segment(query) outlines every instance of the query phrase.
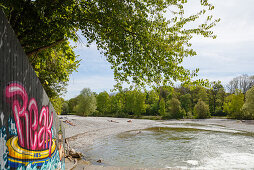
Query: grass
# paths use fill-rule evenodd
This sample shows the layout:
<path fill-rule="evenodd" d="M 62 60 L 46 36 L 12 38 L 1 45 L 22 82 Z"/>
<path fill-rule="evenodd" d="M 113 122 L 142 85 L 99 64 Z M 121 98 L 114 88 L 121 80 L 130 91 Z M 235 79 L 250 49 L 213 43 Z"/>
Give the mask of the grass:
<path fill-rule="evenodd" d="M 160 116 L 142 116 L 139 118 L 143 119 L 156 120 L 162 120 L 162 117 Z"/>
<path fill-rule="evenodd" d="M 165 120 L 161 117 L 163 116 L 146 116 L 142 115 L 137 117 L 135 115 L 121 114 L 117 115 L 107 114 L 104 115 L 100 114 L 93 114 L 88 116 L 92 116 L 97 117 L 95 116 L 104 117 L 112 117 L 127 118 L 131 118 L 135 119 L 137 118 L 142 119 L 157 120 Z M 211 116 L 212 119 L 228 119 L 228 117 L 224 116 Z M 76 113 L 67 113 L 65 114 L 61 114 L 64 115 L 79 115 Z"/>
<path fill-rule="evenodd" d="M 212 119 L 228 119 L 228 117 L 226 116 L 211 116 Z"/>

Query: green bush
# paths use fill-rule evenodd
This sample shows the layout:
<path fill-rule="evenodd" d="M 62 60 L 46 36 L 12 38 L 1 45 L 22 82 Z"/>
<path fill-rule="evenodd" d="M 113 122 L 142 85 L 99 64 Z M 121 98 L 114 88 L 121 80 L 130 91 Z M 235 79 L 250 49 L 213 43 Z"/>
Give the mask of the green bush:
<path fill-rule="evenodd" d="M 89 116 L 99 117 L 103 117 L 105 115 L 103 114 L 97 110 L 96 110 L 91 114 Z"/>
<path fill-rule="evenodd" d="M 254 86 L 246 92 L 246 100 L 243 106 L 242 111 L 243 117 L 241 118 L 246 119 L 254 119 Z"/>
<path fill-rule="evenodd" d="M 162 98 L 159 103 L 159 112 L 162 117 L 165 117 L 166 116 L 165 107 L 165 102 L 163 98 Z"/>
<path fill-rule="evenodd" d="M 179 100 L 176 98 L 172 98 L 171 100 L 167 102 L 167 107 L 165 116 L 163 116 L 163 119 L 181 119 L 183 118 L 185 114 L 185 110 L 181 108 L 181 104 Z"/>
<path fill-rule="evenodd" d="M 122 118 L 128 118 L 130 116 L 126 113 L 122 112 L 118 112 L 114 114 L 113 117 Z"/>
<path fill-rule="evenodd" d="M 194 118 L 192 112 L 190 111 L 186 113 L 185 118 L 189 119 L 193 119 Z"/>
<path fill-rule="evenodd" d="M 77 97 L 78 99 L 77 105 L 74 108 L 74 112 L 75 110 L 77 114 L 81 116 L 88 116 L 93 113 L 95 112 L 96 108 L 96 98 L 89 88 L 84 88 L 81 92 L 79 96 Z"/>
<path fill-rule="evenodd" d="M 105 115 L 110 112 L 110 99 L 109 94 L 105 91 L 100 93 L 96 96 L 96 101 L 97 111 L 100 113 L 94 113 L 101 116 Z"/>
<path fill-rule="evenodd" d="M 244 94 L 242 94 L 240 90 L 236 90 L 235 93 L 236 94 L 232 94 L 226 97 L 225 100 L 223 107 L 224 108 L 224 112 L 228 113 L 228 117 L 230 118 L 241 119 L 244 117 L 244 112 L 242 110 L 244 103 Z"/>
<path fill-rule="evenodd" d="M 199 100 L 197 104 L 196 104 L 194 108 L 194 112 L 195 118 L 202 119 L 204 119 L 210 117 L 209 107 L 206 103 L 201 100 Z"/>

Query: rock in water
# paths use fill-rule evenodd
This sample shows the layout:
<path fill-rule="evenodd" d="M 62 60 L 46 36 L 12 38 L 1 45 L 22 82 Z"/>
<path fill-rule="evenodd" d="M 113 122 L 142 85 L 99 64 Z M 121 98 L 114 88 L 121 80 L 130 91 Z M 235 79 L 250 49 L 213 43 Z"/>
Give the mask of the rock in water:
<path fill-rule="evenodd" d="M 72 148 L 69 152 L 69 155 L 73 158 L 81 158 L 83 156 L 81 152 L 77 152 L 73 149 Z"/>

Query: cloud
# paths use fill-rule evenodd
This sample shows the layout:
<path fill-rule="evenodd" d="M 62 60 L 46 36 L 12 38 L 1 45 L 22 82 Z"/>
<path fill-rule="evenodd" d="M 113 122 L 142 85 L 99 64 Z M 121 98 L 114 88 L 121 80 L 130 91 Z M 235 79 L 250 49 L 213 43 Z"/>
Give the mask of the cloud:
<path fill-rule="evenodd" d="M 92 75 L 94 76 L 80 77 L 72 78 L 72 79 L 67 87 L 68 91 L 64 96 L 65 99 L 69 99 L 77 96 L 83 88 L 89 88 L 93 91 L 98 93 L 99 92 L 105 91 L 109 92 L 112 88 L 113 90 L 114 80 L 113 76 L 109 76 L 105 77 L 104 75 Z"/>
<path fill-rule="evenodd" d="M 226 44 L 220 45 L 222 44 L 205 43 L 201 44 L 201 43 L 195 45 L 193 48 L 198 51 L 198 55 L 190 58 L 186 58 L 183 63 L 186 68 L 193 69 L 198 68 L 200 69 L 198 78 L 207 78 L 210 80 L 221 80 L 225 84 L 233 78 L 242 74 L 246 74 L 253 75 L 254 73 L 253 67 L 254 63 L 252 51 L 252 47 L 254 46 L 254 41 L 252 42 L 241 42 L 230 44 Z"/>
<path fill-rule="evenodd" d="M 211 1 L 215 8 L 213 12 L 214 19 L 215 18 L 221 18 L 221 20 L 214 29 L 213 29 L 216 35 L 218 35 L 217 39 L 216 40 L 200 38 L 198 37 L 194 38 L 193 42 L 200 42 L 200 41 L 213 43 L 215 44 L 222 43 L 234 43 L 245 42 L 254 41 L 254 19 L 253 21 L 254 12 L 253 8 L 254 2 L 253 0 L 247 0 L 243 1 L 235 0 L 214 0 L 216 1 Z"/>

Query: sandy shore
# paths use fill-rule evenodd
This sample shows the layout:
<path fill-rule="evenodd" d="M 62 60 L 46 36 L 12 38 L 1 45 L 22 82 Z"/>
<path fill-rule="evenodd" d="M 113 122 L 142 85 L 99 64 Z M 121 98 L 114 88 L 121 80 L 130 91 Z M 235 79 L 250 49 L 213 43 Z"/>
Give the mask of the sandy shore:
<path fill-rule="evenodd" d="M 250 132 L 254 133 L 254 122 L 252 121 L 226 120 L 228 119 L 216 119 L 194 120 L 179 120 L 159 121 L 140 119 L 113 118 L 109 117 L 83 117 L 73 115 L 61 116 L 60 117 L 63 121 L 67 120 L 71 122 L 75 126 L 65 123 L 65 135 L 69 142 L 70 147 L 76 149 L 83 148 L 93 144 L 97 139 L 127 131 L 135 130 L 139 131 L 141 129 L 158 126 L 175 126 L 180 125 L 184 123 L 189 124 L 193 124 L 208 125 L 212 128 L 216 127 L 221 126 L 220 130 L 226 129 L 227 130 L 233 130 Z M 79 161 L 78 165 L 73 169 L 128 169 L 130 168 L 118 167 L 105 167 L 97 165 L 87 165 L 87 162 Z M 72 167 L 73 163 L 67 160 L 66 161 L 66 169 L 70 169 Z M 135 169 L 140 169 L 139 167 Z"/>

